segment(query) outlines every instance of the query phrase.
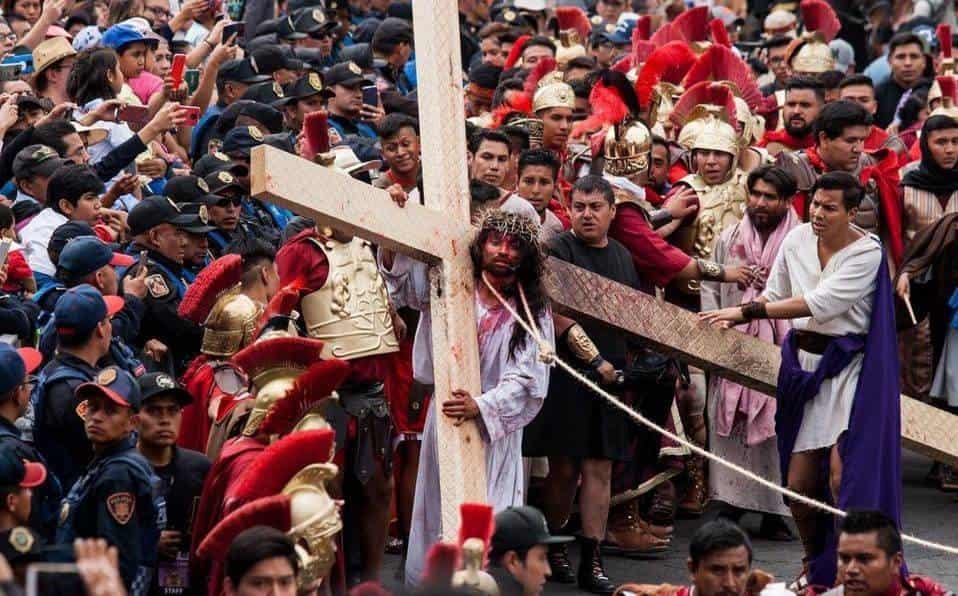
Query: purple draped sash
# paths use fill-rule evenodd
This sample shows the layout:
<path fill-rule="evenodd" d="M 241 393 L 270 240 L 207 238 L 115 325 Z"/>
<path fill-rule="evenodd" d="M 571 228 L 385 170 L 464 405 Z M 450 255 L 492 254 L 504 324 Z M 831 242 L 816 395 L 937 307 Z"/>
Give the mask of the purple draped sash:
<path fill-rule="evenodd" d="M 815 371 L 803 371 L 797 359 L 797 339 L 791 331 L 782 346 L 782 364 L 778 375 L 776 425 L 783 483 L 787 483 L 789 461 L 802 421 L 805 404 L 817 394 L 824 380 L 838 374 L 858 352 L 863 352 L 863 362 L 850 415 L 849 426 L 838 445 L 843 468 L 837 506 L 841 509 L 876 509 L 888 514 L 901 528 L 901 436 L 899 366 L 892 290 L 886 261 L 883 257 L 877 276 L 869 330 L 866 336 L 847 335 L 831 341 Z M 837 561 L 836 547 L 837 539 L 835 519 L 823 517 L 827 537 L 824 550 L 811 556 L 809 562 L 809 582 L 814 585 L 832 586 L 835 581 Z M 823 481 L 818 500 L 833 503 L 827 481 Z M 825 458 L 824 480 L 828 478 L 828 458 Z"/>

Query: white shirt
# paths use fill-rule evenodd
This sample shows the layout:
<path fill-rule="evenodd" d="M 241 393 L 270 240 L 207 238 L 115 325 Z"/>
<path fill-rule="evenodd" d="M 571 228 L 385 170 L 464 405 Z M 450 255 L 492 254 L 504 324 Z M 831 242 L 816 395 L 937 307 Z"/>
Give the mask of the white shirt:
<path fill-rule="evenodd" d="M 52 234 L 57 227 L 69 221 L 67 217 L 48 207 L 38 213 L 20 232 L 20 236 L 23 243 L 23 251 L 28 264 L 33 271 L 51 276 L 55 274 L 56 268 L 48 256 L 47 249 Z"/>

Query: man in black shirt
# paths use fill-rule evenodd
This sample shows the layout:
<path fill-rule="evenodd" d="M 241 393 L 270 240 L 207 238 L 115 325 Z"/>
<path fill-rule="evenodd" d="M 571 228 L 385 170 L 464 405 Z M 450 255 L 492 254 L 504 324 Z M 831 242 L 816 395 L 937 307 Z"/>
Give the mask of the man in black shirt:
<path fill-rule="evenodd" d="M 177 447 L 176 442 L 179 436 L 183 407 L 192 402 L 192 396 L 175 382 L 172 377 L 164 373 L 150 373 L 138 378 L 143 400 L 139 415 L 138 451 L 146 458 L 161 481 L 161 490 L 167 506 L 167 525 L 160 535 L 157 571 L 153 579 L 152 592 L 170 596 L 191 593 L 188 571 L 190 536 L 194 510 L 211 464 L 210 460 L 202 453 Z"/>
<path fill-rule="evenodd" d="M 878 104 L 877 112 L 875 116 L 876 124 L 882 128 L 886 128 L 894 122 L 900 101 L 905 93 L 918 87 L 930 85 L 928 81 L 923 78 L 928 59 L 924 52 L 924 44 L 922 38 L 915 34 L 909 32 L 895 35 L 889 43 L 888 61 L 891 67 L 891 75 L 889 79 L 877 87 L 875 93 Z"/>

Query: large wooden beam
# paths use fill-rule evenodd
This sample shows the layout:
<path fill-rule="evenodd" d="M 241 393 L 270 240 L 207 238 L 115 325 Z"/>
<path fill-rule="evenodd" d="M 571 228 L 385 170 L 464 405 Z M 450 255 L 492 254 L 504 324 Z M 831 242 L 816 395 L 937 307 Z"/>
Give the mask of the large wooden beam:
<path fill-rule="evenodd" d="M 343 232 L 361 237 L 378 245 L 413 257 L 426 263 L 436 263 L 452 254 L 454 247 L 449 238 L 461 238 L 467 236 L 470 228 L 459 224 L 447 215 L 411 202 L 402 208 L 391 201 L 387 192 L 279 149 L 264 144 L 253 148 L 251 155 L 251 195 L 257 198 L 267 200 Z"/>
<path fill-rule="evenodd" d="M 584 318 L 622 329 L 633 339 L 686 362 L 770 395 L 774 396 L 781 359 L 778 347 L 731 329 L 718 329 L 702 324 L 693 313 L 558 259 L 548 258 L 545 285 L 556 309 L 578 318 Z M 906 448 L 953 465 L 958 465 L 958 417 L 905 395 L 901 397 L 902 439 Z"/>

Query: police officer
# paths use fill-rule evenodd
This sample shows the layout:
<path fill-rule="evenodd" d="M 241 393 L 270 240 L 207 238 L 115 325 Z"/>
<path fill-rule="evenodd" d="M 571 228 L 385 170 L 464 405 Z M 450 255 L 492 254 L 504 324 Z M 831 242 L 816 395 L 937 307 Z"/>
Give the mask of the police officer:
<path fill-rule="evenodd" d="M 127 221 L 133 241 L 128 250 L 137 260 L 123 273 L 121 285 L 137 275 L 142 264 L 147 270 L 145 281 L 148 290 L 144 299 L 146 310 L 140 330 L 138 342 L 142 347 L 149 339 L 156 338 L 168 348 L 165 361 L 157 363 L 159 369 L 182 374 L 186 363 L 198 352 L 203 330 L 197 325 L 178 316 L 177 310 L 188 285 L 182 268 L 188 239 L 183 228 L 195 224 L 195 217 L 186 214 L 167 196 L 151 196 L 138 203 L 129 213 Z M 146 264 L 140 262 L 140 254 L 145 250 L 147 254 Z"/>
<path fill-rule="evenodd" d="M 261 238 L 276 247 L 279 238 L 277 230 L 273 225 L 271 217 L 249 217 L 250 210 L 246 209 L 245 188 L 236 174 L 229 170 L 220 170 L 207 175 L 204 181 L 211 193 L 207 198 L 211 224 L 216 226 L 216 230 L 208 235 L 212 252 L 217 258 L 226 254 L 228 246 L 238 241 L 242 242 L 252 238 Z"/>
<path fill-rule="evenodd" d="M 47 471 L 42 464 L 22 459 L 13 447 L 6 445 L 0 447 L 0 552 L 10 565 L 19 583 L 23 585 L 26 567 L 30 563 L 40 561 L 44 558 L 40 548 L 43 543 L 42 538 L 28 526 L 28 521 L 31 516 L 32 491 L 42 486 L 47 477 Z M 9 586 L 0 586 L 0 589 L 9 590 Z M 17 589 L 6 593 L 20 593 Z"/>
<path fill-rule="evenodd" d="M 70 487 L 91 459 L 91 449 L 81 419 L 76 415 L 77 401 L 73 393 L 79 385 L 93 379 L 98 371 L 98 363 L 110 350 L 112 335 L 111 317 L 124 307 L 123 299 L 116 296 L 105 296 L 88 284 L 82 284 L 64 292 L 56 304 L 54 314 L 57 343 L 56 355 L 41 371 L 30 399 L 33 410 L 33 441 L 49 467 L 65 490 Z"/>
<path fill-rule="evenodd" d="M 0 343 L 0 448 L 16 455 L 19 459 L 45 466 L 43 458 L 34 446 L 22 440 L 20 432 L 15 423 L 17 419 L 25 415 L 28 409 L 30 392 L 34 379 L 29 375 L 40 366 L 42 358 L 39 352 L 32 348 L 22 348 L 18 350 L 5 343 Z M 44 473 L 45 479 L 36 489 L 31 507 L 32 513 L 28 512 L 31 524 L 46 536 L 52 537 L 58 503 L 62 496 L 60 487 L 55 477 Z M 0 477 L 0 485 L 9 487 L 13 485 Z M 1 500 L 0 505 L 6 504 L 6 500 Z M 25 519 L 17 523 L 27 523 Z M 0 522 L 0 530 L 4 526 Z"/>
<path fill-rule="evenodd" d="M 157 569 L 151 593 L 169 596 L 190 593 L 189 564 L 190 531 L 194 506 L 200 496 L 211 462 L 204 454 L 176 446 L 182 420 L 182 408 L 192 402 L 192 396 L 165 373 L 150 373 L 137 379 L 142 395 L 142 405 L 140 410 L 137 449 L 150 462 L 154 472 L 161 480 L 161 492 L 167 504 L 167 524 L 160 537 Z"/>
<path fill-rule="evenodd" d="M 102 538 L 118 549 L 120 574 L 130 596 L 147 595 L 154 570 L 159 537 L 166 523 L 165 503 L 160 490 L 160 481 L 145 458 L 136 450 L 132 435 L 137 423 L 137 414 L 142 402 L 140 388 L 130 374 L 117 367 L 106 367 L 91 381 L 77 387 L 78 412 L 83 418 L 85 430 L 95 455 L 83 474 L 73 486 L 61 506 L 56 541 L 60 544 L 70 544 L 77 538 Z"/>

